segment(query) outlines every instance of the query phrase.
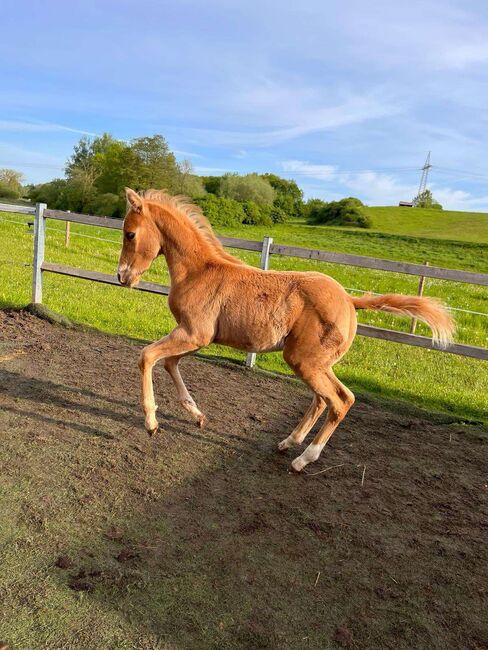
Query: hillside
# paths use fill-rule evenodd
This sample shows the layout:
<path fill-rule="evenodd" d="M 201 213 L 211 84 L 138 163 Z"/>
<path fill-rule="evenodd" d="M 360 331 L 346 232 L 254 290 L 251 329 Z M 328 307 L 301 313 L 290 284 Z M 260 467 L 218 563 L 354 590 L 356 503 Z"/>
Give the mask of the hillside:
<path fill-rule="evenodd" d="M 463 212 L 417 208 L 404 208 L 396 207 L 369 207 L 365 209 L 373 224 L 371 229 L 385 233 L 473 242 L 483 242 L 488 243 L 488 213 Z"/>

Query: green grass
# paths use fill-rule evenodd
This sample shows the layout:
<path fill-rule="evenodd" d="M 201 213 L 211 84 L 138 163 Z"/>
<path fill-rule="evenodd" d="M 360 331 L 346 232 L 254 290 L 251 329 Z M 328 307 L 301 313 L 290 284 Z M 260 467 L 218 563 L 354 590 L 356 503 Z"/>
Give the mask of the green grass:
<path fill-rule="evenodd" d="M 372 221 L 372 229 L 390 234 L 397 234 L 472 242 L 488 242 L 488 213 L 445 211 L 417 208 L 385 207 L 368 207 L 366 212 Z"/>
<path fill-rule="evenodd" d="M 387 397 L 406 399 L 426 408 L 447 412 L 458 418 L 488 421 L 488 368 L 485 362 L 417 348 L 357 337 L 350 352 L 337 367 L 337 375 L 354 390 L 368 391 Z M 461 242 L 323 227 L 313 227 L 295 223 L 268 228 L 247 226 L 222 230 L 221 234 L 259 240 L 266 234 L 272 235 L 275 242 L 421 263 L 427 261 L 436 265 L 488 273 L 488 243 Z M 109 332 L 150 340 L 160 338 L 173 327 L 174 322 L 163 297 L 45 273 L 44 286 L 44 303 L 75 321 Z M 63 225 L 59 222 L 48 221 L 46 260 L 114 274 L 120 247 L 120 232 L 72 224 L 72 242 L 69 248 L 64 247 Z M 0 215 L 0 306 L 22 306 L 30 301 L 32 237 L 25 226 L 4 221 L 8 219 L 23 223 L 28 220 L 20 215 Z M 272 260 L 271 269 L 320 270 L 331 275 L 348 288 L 383 292 L 416 293 L 418 281 L 416 277 L 276 256 Z M 486 288 L 466 284 L 426 280 L 425 295 L 441 297 L 453 308 L 488 313 L 488 293 Z M 458 328 L 456 341 L 488 347 L 488 318 L 455 311 Z M 372 312 L 359 312 L 361 322 L 407 331 L 410 320 Z M 258 365 L 269 370 L 289 372 L 280 354 L 259 354 Z M 145 276 L 146 280 L 168 283 L 168 276 L 164 261 L 160 258 Z M 243 360 L 244 355 L 234 350 L 211 345 L 209 352 Z M 253 265 L 258 265 L 258 254 L 239 251 L 238 255 Z M 428 334 L 427 328 L 420 324 L 417 333 Z M 91 237 L 100 237 L 112 241 L 100 241 Z"/>

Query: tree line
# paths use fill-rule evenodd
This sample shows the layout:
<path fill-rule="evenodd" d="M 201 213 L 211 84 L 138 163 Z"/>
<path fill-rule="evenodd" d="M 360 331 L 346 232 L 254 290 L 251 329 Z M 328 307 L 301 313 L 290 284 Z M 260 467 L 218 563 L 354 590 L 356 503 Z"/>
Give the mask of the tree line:
<path fill-rule="evenodd" d="M 162 135 L 139 137 L 127 142 L 119 140 L 107 133 L 95 138 L 80 138 L 66 164 L 64 177 L 40 184 L 24 186 L 22 174 L 10 169 L 0 170 L 0 198 L 15 199 L 23 196 L 34 202 L 45 202 L 50 208 L 122 218 L 125 213 L 126 203 L 124 188 L 128 186 L 140 191 L 152 188 L 165 190 L 171 194 L 187 196 L 200 206 L 211 223 L 217 226 L 231 226 L 249 224 L 270 226 L 275 223 L 283 223 L 291 219 L 304 219 L 311 224 L 347 225 L 366 228 L 371 225 L 360 200 L 352 197 L 330 202 L 314 199 L 305 202 L 302 191 L 294 180 L 285 179 L 270 173 L 241 175 L 230 173 L 219 176 L 200 176 L 195 174 L 189 160 L 178 161 Z"/>
<path fill-rule="evenodd" d="M 64 178 L 57 178 L 50 182 L 27 186 L 24 191 L 25 196 L 33 202 L 44 202 L 51 208 L 116 217 L 125 215 L 126 203 L 124 188 L 128 186 L 140 191 L 148 189 L 163 189 L 173 195 L 184 195 L 200 205 L 209 220 L 215 225 L 261 224 L 270 225 L 303 216 L 305 204 L 302 191 L 295 182 L 272 174 L 225 174 L 221 176 L 199 176 L 195 174 L 191 164 L 187 159 L 179 163 L 162 135 L 136 138 L 128 142 L 115 139 L 109 133 L 92 139 L 84 137 L 79 141 L 66 165 Z M 11 194 L 11 199 L 21 194 L 20 185 Z M 6 196 L 0 184 L 0 196 Z"/>

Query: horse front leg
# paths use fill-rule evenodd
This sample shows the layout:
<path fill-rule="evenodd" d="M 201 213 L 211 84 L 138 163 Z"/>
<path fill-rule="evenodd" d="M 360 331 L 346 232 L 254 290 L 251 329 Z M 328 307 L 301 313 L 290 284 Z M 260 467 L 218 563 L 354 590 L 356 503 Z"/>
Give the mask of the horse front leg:
<path fill-rule="evenodd" d="M 201 337 L 189 333 L 184 329 L 179 327 L 161 340 L 147 346 L 142 350 L 139 361 L 139 368 L 141 372 L 142 386 L 142 404 L 145 417 L 145 428 L 151 436 L 157 431 L 159 425 L 156 416 L 157 405 L 155 405 L 152 373 L 155 363 L 163 358 L 179 356 L 195 351 L 207 344 Z"/>

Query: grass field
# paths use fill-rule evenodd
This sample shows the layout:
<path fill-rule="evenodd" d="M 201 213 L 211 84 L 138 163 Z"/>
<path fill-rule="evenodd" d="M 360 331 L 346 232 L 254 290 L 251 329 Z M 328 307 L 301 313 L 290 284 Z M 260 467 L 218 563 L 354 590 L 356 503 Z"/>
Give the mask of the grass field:
<path fill-rule="evenodd" d="M 430 210 L 418 208 L 382 207 L 370 207 L 365 209 L 372 221 L 372 229 L 386 233 L 409 235 L 417 237 L 427 237 L 474 242 L 488 242 L 488 214 L 467 212 Z"/>
<path fill-rule="evenodd" d="M 488 417 L 488 369 L 485 363 L 452 355 L 357 337 L 350 352 L 337 368 L 337 374 L 353 389 L 412 401 L 427 408 L 451 413 L 455 418 L 487 421 Z M 295 223 L 275 226 L 271 229 L 247 226 L 223 230 L 221 234 L 257 240 L 270 233 L 276 242 L 422 263 L 428 261 L 432 264 L 461 269 L 488 272 L 488 237 L 477 242 L 466 242 L 311 226 Z M 77 322 L 93 326 L 105 331 L 150 340 L 162 337 L 174 324 L 167 307 L 165 298 L 79 280 L 45 274 L 44 303 Z M 30 301 L 32 237 L 24 224 L 28 220 L 20 215 L 0 214 L 0 306 L 22 306 Z M 83 268 L 114 273 L 120 247 L 120 234 L 115 231 L 72 225 L 72 246 L 64 248 L 63 225 L 59 222 L 48 221 L 46 259 Z M 370 290 L 381 293 L 387 292 L 416 293 L 418 278 L 284 257 L 273 257 L 271 267 L 277 269 L 318 270 L 330 274 L 350 290 Z M 425 294 L 442 298 L 453 308 L 488 313 L 488 293 L 485 288 L 455 283 L 427 280 Z M 482 346 L 488 346 L 488 320 L 486 316 L 477 316 L 459 310 L 455 313 L 458 326 L 456 341 Z M 383 314 L 360 312 L 360 321 L 408 331 L 410 321 Z M 265 369 L 289 372 L 279 353 L 258 356 L 258 364 Z M 145 278 L 149 281 L 168 282 L 164 260 L 158 260 Z M 243 360 L 243 355 L 235 351 L 211 346 L 209 352 Z M 240 251 L 239 256 L 257 266 L 258 255 Z M 420 325 L 418 333 L 427 334 L 428 330 Z"/>

